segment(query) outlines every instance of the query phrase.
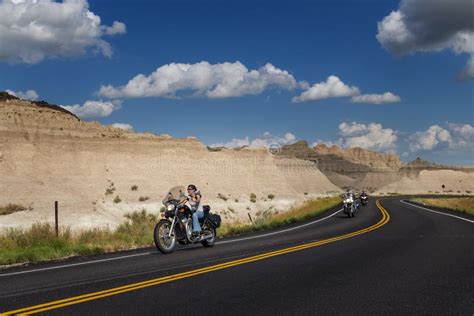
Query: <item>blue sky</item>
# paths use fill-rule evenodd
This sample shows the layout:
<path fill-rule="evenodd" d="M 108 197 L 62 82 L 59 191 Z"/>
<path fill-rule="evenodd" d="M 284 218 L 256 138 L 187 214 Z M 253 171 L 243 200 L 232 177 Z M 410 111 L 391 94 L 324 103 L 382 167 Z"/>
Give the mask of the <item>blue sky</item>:
<path fill-rule="evenodd" d="M 457 80 L 470 57 L 471 51 L 456 51 L 449 47 L 439 50 L 425 49 L 420 46 L 410 46 L 402 56 L 396 56 L 377 39 L 377 23 L 399 8 L 400 1 L 355 0 L 293 1 L 181 1 L 89 1 L 89 10 L 101 18 L 101 25 L 111 26 L 115 20 L 126 24 L 126 32 L 117 29 L 112 36 L 101 36 L 110 44 L 113 54 L 109 57 L 92 44 L 73 56 L 49 50 L 39 62 L 2 58 L 1 46 L 9 39 L 0 35 L 0 90 L 24 91 L 32 89 L 44 100 L 61 105 L 82 105 L 89 100 L 103 102 L 119 99 L 122 105 L 107 116 L 85 117 L 106 124 L 121 122 L 132 125 L 135 131 L 147 131 L 170 134 L 176 137 L 196 136 L 207 144 L 226 144 L 234 139 L 249 140 L 268 138 L 272 141 L 289 133 L 295 136 L 288 140 L 304 139 L 311 143 L 318 141 L 338 144 L 343 146 L 356 145 L 382 151 L 395 151 L 407 160 L 420 156 L 442 163 L 473 164 L 474 80 Z M 235 97 L 211 98 L 201 94 L 196 96 L 185 89 L 177 93 L 178 99 L 160 96 L 131 98 L 122 96 L 113 99 L 97 93 L 102 85 L 122 86 L 138 74 L 149 75 L 161 66 L 172 63 L 194 64 L 202 61 L 214 64 L 239 62 L 249 69 L 258 69 L 269 63 L 292 76 L 299 85 L 290 89 L 270 85 L 260 92 Z M 305 80 L 309 85 L 325 82 L 329 76 L 337 76 L 345 85 L 357 87 L 361 94 L 382 94 L 388 91 L 401 98 L 399 102 L 380 104 L 353 103 L 350 96 L 333 97 L 296 103 L 291 99 L 305 91 L 298 83 Z M 383 137 L 388 135 L 387 146 L 373 141 L 378 135 L 365 135 L 379 131 Z"/>

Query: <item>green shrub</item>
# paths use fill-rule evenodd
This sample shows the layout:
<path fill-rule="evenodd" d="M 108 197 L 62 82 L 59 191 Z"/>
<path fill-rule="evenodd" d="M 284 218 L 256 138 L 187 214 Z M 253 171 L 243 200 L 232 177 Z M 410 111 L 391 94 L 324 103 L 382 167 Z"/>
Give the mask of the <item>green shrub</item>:
<path fill-rule="evenodd" d="M 13 213 L 27 210 L 27 208 L 21 205 L 13 204 L 12 205 L 11 203 L 4 206 L 0 207 L 0 215 L 8 215 Z"/>
<path fill-rule="evenodd" d="M 252 193 L 250 195 L 250 200 L 252 203 L 256 203 L 257 198 L 256 194 Z"/>
<path fill-rule="evenodd" d="M 131 188 L 132 191 L 137 191 L 138 190 L 138 186 L 136 185 L 132 185 Z"/>
<path fill-rule="evenodd" d="M 220 193 L 219 192 L 217 197 L 223 200 L 223 201 L 227 201 L 228 199 L 226 196 Z"/>
<path fill-rule="evenodd" d="M 148 196 L 140 196 L 139 199 L 140 202 L 143 202 L 150 199 Z"/>
<path fill-rule="evenodd" d="M 268 196 L 268 200 L 269 199 L 271 200 L 275 198 L 275 195 L 273 194 L 269 194 Z"/>
<path fill-rule="evenodd" d="M 120 197 L 119 196 L 118 194 L 114 199 L 113 202 L 116 203 L 116 204 L 121 202 L 122 201 Z"/>

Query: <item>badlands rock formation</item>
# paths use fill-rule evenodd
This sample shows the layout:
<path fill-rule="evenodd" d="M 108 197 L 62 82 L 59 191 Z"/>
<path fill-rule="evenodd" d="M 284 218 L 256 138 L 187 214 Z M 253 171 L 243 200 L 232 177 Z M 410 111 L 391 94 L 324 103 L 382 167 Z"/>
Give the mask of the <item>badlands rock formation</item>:
<path fill-rule="evenodd" d="M 229 221 L 248 221 L 248 213 L 253 214 L 263 210 L 284 211 L 306 199 L 338 193 L 340 189 L 326 178 L 313 162 L 300 159 L 274 156 L 265 150 L 227 150 L 211 151 L 194 138 L 179 139 L 146 133 L 136 133 L 93 122 L 84 122 L 63 109 L 43 103 L 38 104 L 2 95 L 0 101 L 0 206 L 10 203 L 20 204 L 33 209 L 0 217 L 0 228 L 13 227 L 29 227 L 33 222 L 53 220 L 53 207 L 55 199 L 60 203 L 60 224 L 75 229 L 107 226 L 111 228 L 122 222 L 124 214 L 144 208 L 151 212 L 157 212 L 161 207 L 161 199 L 171 186 L 194 183 L 201 189 L 204 202 L 210 204 Z M 256 203 L 250 201 L 251 192 L 257 195 Z M 269 194 L 276 195 L 273 199 L 268 198 Z"/>
<path fill-rule="evenodd" d="M 364 190 L 378 194 L 389 194 L 393 193 L 406 194 L 428 194 L 432 193 L 455 194 L 471 194 L 474 190 L 474 167 L 455 167 L 430 163 L 419 158 L 407 164 L 400 161 L 397 155 L 379 153 L 360 148 L 341 149 L 337 146 L 329 147 L 323 144 L 319 144 L 311 149 L 305 140 L 282 148 L 282 155 L 286 157 L 295 157 L 311 161 L 337 186 L 343 188 L 353 188 L 357 190 Z"/>

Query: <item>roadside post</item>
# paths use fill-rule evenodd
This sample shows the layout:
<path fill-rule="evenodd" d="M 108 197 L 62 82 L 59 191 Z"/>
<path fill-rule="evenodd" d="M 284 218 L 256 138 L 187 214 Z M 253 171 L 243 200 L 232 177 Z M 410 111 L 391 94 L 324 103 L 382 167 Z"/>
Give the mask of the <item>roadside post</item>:
<path fill-rule="evenodd" d="M 58 201 L 55 201 L 55 232 L 57 238 L 59 234 L 58 217 Z"/>

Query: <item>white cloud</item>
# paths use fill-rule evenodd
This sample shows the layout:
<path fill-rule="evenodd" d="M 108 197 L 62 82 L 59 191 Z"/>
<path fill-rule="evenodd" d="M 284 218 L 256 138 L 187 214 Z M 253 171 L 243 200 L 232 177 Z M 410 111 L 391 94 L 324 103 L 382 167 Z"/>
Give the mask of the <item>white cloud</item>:
<path fill-rule="evenodd" d="M 466 53 L 471 55 L 469 62 L 461 75 L 463 79 L 474 79 L 474 22 L 474 1 L 470 0 L 401 0 L 398 10 L 391 13 L 378 23 L 378 31 L 377 38 L 381 45 L 392 54 L 400 56 L 408 53 L 421 52 L 435 52 L 448 49 L 457 54 Z"/>
<path fill-rule="evenodd" d="M 313 148 L 318 145 L 323 144 L 327 146 L 327 147 L 331 147 L 335 145 L 339 145 L 337 143 L 330 141 L 325 141 L 321 139 L 319 139 L 317 140 L 311 144 L 310 145 L 311 148 Z"/>
<path fill-rule="evenodd" d="M 391 92 L 386 92 L 382 94 L 365 94 L 361 95 L 358 87 L 345 84 L 339 77 L 333 75 L 328 77 L 326 81 L 310 85 L 306 81 L 301 81 L 298 83 L 300 88 L 304 90 L 299 96 L 293 97 L 292 102 L 296 103 L 301 102 L 318 101 L 330 98 L 345 97 L 352 97 L 350 102 L 357 103 L 379 104 L 400 102 L 401 98 Z"/>
<path fill-rule="evenodd" d="M 120 101 L 115 100 L 113 101 L 105 101 L 107 102 L 99 101 L 86 101 L 83 105 L 75 104 L 77 105 L 72 105 L 60 106 L 73 113 L 81 118 L 97 118 L 110 116 L 114 111 L 120 109 L 121 105 Z"/>
<path fill-rule="evenodd" d="M 21 99 L 30 100 L 31 100 L 33 101 L 38 100 L 39 96 L 37 92 L 34 90 L 19 91 L 15 91 L 9 90 L 7 88 L 6 92 Z"/>
<path fill-rule="evenodd" d="M 242 138 L 241 139 L 235 138 L 228 142 L 222 143 L 218 143 L 210 145 L 210 147 L 219 147 L 236 148 L 244 146 L 248 146 L 252 148 L 257 148 L 264 147 L 268 148 L 272 146 L 282 146 L 294 143 L 297 141 L 295 135 L 291 133 L 287 133 L 281 136 L 275 136 L 268 132 L 265 132 L 264 134 L 252 140 L 248 137 Z"/>
<path fill-rule="evenodd" d="M 351 98 L 351 102 L 356 103 L 380 104 L 401 102 L 401 98 L 397 95 L 394 94 L 390 92 L 386 92 L 382 94 L 366 94 L 354 96 Z"/>
<path fill-rule="evenodd" d="M 354 122 L 349 123 L 344 122 L 339 125 L 339 135 L 341 136 L 337 142 L 342 148 L 358 147 L 378 151 L 392 151 L 396 148 L 397 134 L 395 130 L 389 128 L 385 128 L 379 123 L 373 123 L 365 124 Z"/>
<path fill-rule="evenodd" d="M 5 0 L 0 2 L 0 60 L 22 63 L 35 64 L 49 57 L 69 57 L 83 55 L 89 48 L 97 51 L 105 56 L 110 57 L 112 53 L 111 45 L 101 37 L 105 35 L 111 35 L 122 34 L 126 32 L 126 25 L 117 21 L 110 27 L 101 24 L 101 18 L 89 10 L 89 6 L 87 0 L 66 0 L 59 2 L 48 0 Z"/>
<path fill-rule="evenodd" d="M 113 126 L 113 127 L 125 130 L 132 131 L 133 131 L 133 126 L 129 124 L 125 123 L 115 123 L 111 125 Z"/>
<path fill-rule="evenodd" d="M 293 76 L 286 71 L 278 68 L 269 63 L 257 70 L 250 70 L 240 62 L 212 64 L 204 61 L 194 64 L 171 63 L 161 66 L 148 76 L 140 74 L 131 79 L 126 85 L 117 87 L 110 85 L 100 87 L 99 95 L 110 98 L 166 97 L 173 98 L 180 92 L 187 92 L 192 91 L 194 95 L 202 95 L 211 98 L 224 98 L 258 94 L 270 87 L 276 87 L 290 90 L 296 88 L 297 83 Z"/>
<path fill-rule="evenodd" d="M 459 76 L 459 79 L 464 80 L 470 79 L 474 78 L 474 55 L 471 55 L 470 60 L 469 58 L 468 62 L 462 71 Z"/>
<path fill-rule="evenodd" d="M 220 147 L 235 148 L 239 148 L 244 146 L 248 146 L 250 145 L 250 141 L 249 137 L 244 137 L 246 138 L 234 138 L 230 141 L 221 143 L 215 143 L 210 145 L 210 147 Z"/>
<path fill-rule="evenodd" d="M 293 102 L 300 102 L 317 101 L 330 98 L 341 97 L 348 97 L 357 95 L 360 93 L 358 88 L 354 86 L 348 86 L 343 82 L 336 76 L 333 75 L 328 77 L 326 81 L 324 82 L 317 83 L 309 87 L 300 95 L 292 99 Z"/>
<path fill-rule="evenodd" d="M 450 123 L 444 128 L 438 125 L 432 125 L 427 130 L 414 133 L 409 138 L 409 147 L 411 152 L 424 151 L 429 151 L 437 149 L 447 148 L 452 150 L 469 151 L 474 151 L 474 126 L 467 124 L 462 124 Z"/>
<path fill-rule="evenodd" d="M 114 21 L 112 27 L 109 27 L 105 26 L 104 28 L 105 34 L 110 35 L 125 34 L 126 32 L 126 26 L 124 23 L 116 21 Z"/>
<path fill-rule="evenodd" d="M 432 125 L 425 131 L 421 132 L 417 132 L 409 137 L 410 141 L 409 147 L 412 152 L 416 151 L 425 150 L 425 151 L 433 149 L 441 143 L 445 143 L 449 144 L 452 140 L 451 135 L 448 130 L 443 128 L 438 125 Z"/>

